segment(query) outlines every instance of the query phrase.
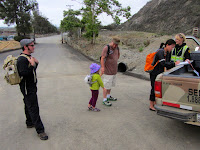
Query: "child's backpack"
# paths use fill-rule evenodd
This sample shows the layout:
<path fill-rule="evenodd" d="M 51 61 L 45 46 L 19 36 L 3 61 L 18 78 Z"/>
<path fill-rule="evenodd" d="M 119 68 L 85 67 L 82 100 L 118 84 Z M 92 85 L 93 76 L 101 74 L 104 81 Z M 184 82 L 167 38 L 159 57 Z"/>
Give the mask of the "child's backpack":
<path fill-rule="evenodd" d="M 11 85 L 15 85 L 20 83 L 22 79 L 22 77 L 20 77 L 18 72 L 17 65 L 17 61 L 18 57 L 15 57 L 11 55 L 9 55 L 4 61 L 3 68 L 6 72 L 4 78 L 7 82 L 7 83 Z M 22 54 L 22 55 L 19 56 L 24 56 L 24 57 L 28 58 L 28 56 Z"/>
<path fill-rule="evenodd" d="M 96 81 L 92 82 L 92 80 L 93 74 L 89 74 L 91 75 L 86 75 L 86 77 L 84 79 L 85 82 L 91 87 L 93 83 L 98 82 Z"/>
<path fill-rule="evenodd" d="M 106 58 L 107 56 L 108 58 L 108 56 L 110 53 L 110 45 L 107 45 L 108 49 Z M 100 57 L 100 63 L 101 61 L 101 55 Z"/>
<path fill-rule="evenodd" d="M 155 54 L 160 50 L 162 49 L 159 49 L 155 52 L 151 53 L 146 56 L 146 61 L 144 69 L 144 71 L 149 73 L 152 72 L 155 67 L 159 62 L 158 60 L 155 64 L 156 65 L 152 65 L 152 64 L 154 60 Z"/>

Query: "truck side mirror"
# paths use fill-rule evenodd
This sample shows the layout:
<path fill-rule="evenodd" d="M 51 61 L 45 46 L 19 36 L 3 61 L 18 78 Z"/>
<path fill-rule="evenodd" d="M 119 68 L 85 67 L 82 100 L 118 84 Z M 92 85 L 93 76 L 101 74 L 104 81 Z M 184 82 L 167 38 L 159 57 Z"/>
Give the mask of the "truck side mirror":
<path fill-rule="evenodd" d="M 196 51 L 198 51 L 200 47 L 196 47 L 195 50 Z"/>

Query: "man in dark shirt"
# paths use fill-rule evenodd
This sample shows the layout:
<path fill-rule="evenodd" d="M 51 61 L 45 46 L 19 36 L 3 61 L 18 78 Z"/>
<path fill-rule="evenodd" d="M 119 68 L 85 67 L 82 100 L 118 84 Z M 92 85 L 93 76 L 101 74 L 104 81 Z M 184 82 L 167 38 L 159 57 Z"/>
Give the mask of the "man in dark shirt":
<path fill-rule="evenodd" d="M 46 135 L 45 130 L 39 114 L 39 108 L 37 94 L 37 81 L 36 70 L 39 63 L 37 59 L 31 56 L 31 53 L 34 53 L 34 41 L 31 39 L 22 39 L 20 42 L 20 44 L 22 48 L 23 51 L 19 57 L 18 56 L 17 65 L 18 71 L 20 76 L 23 78 L 20 84 L 20 89 L 24 97 L 23 100 L 24 100 L 25 108 L 26 122 L 27 128 L 30 128 L 35 127 L 37 133 L 41 140 L 47 140 L 48 138 L 47 133 Z"/>

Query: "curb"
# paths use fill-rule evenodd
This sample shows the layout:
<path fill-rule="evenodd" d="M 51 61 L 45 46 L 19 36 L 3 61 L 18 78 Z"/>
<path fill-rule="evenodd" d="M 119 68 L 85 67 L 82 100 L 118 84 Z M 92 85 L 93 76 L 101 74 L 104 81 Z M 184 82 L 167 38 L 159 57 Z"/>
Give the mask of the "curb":
<path fill-rule="evenodd" d="M 150 81 L 150 78 L 147 77 L 141 74 L 134 73 L 127 71 L 123 73 L 123 74 L 137 78 L 148 81 Z"/>

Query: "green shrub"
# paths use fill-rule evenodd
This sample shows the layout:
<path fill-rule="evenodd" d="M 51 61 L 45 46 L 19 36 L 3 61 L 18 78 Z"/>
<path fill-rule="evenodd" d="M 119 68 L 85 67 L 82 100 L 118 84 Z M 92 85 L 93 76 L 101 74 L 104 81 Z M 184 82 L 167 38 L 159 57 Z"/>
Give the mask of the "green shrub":
<path fill-rule="evenodd" d="M 144 49 L 144 47 L 140 47 L 139 50 L 139 52 L 142 52 Z"/>

